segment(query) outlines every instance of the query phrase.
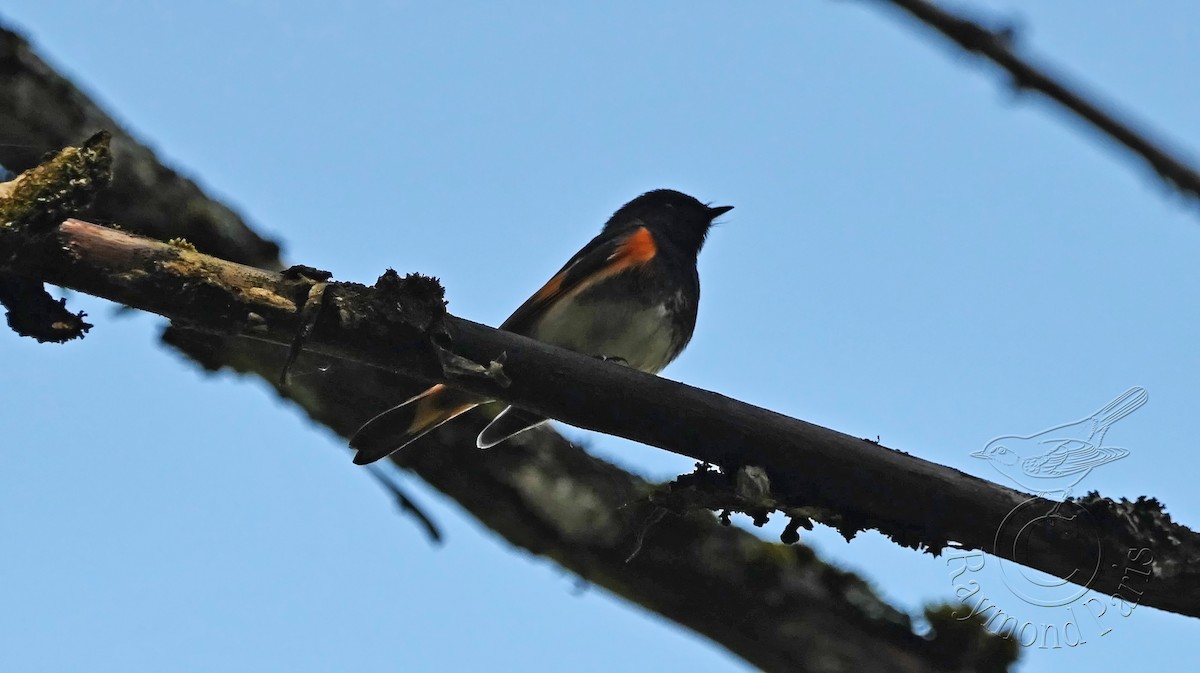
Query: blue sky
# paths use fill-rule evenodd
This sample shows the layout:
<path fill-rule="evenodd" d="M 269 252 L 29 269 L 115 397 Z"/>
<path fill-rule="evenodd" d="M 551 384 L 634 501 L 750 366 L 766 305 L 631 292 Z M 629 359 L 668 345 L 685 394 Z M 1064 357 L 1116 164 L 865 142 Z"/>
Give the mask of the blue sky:
<path fill-rule="evenodd" d="M 699 259 L 704 296 L 695 340 L 666 375 L 995 480 L 1003 478 L 970 455 L 998 435 L 1028 434 L 1086 416 L 1134 384 L 1147 388 L 1150 403 L 1113 427 L 1106 439 L 1131 455 L 1090 474 L 1081 486 L 1114 497 L 1157 496 L 1184 525 L 1200 524 L 1194 420 L 1200 212 L 1124 155 L 1037 98 L 1012 95 L 990 70 L 868 2 L 573 4 L 431 6 L 399 2 L 54 2 L 15 0 L 0 15 L 167 159 L 284 243 L 286 259 L 330 269 L 342 280 L 370 281 L 388 266 L 440 276 L 454 314 L 496 325 L 597 231 L 610 212 L 643 190 L 666 186 L 735 207 Z M 0 456 L 0 669 L 37 671 L 445 670 L 580 671 L 750 670 L 725 651 L 506 545 L 419 481 L 401 477 L 445 528 L 449 544 L 434 551 L 332 437 L 258 383 L 202 372 L 154 342 L 162 321 L 76 296 L 98 326 L 85 341 L 52 348 L 0 332 L 0 401 L 8 444 Z M 1200 65 L 1193 38 L 1200 5 L 1179 0 L 1144 7 L 1011 0 L 973 4 L 1021 26 L 1024 43 L 1194 159 L 1200 149 L 1200 93 L 1185 75 Z M 1076 648 L 1027 650 L 1021 671 L 1152 669 L 1199 658 L 1196 621 L 1142 607 Z M 866 534 L 850 542 L 820 528 L 803 539 L 831 561 L 862 573 L 891 601 L 908 609 L 954 597 L 947 563 Z M 614 438 L 593 437 L 594 451 L 644 475 L 664 479 L 691 468 L 689 460 Z M 980 581 L 997 602 L 1023 609 L 991 575 Z M 1062 620 L 1062 612 L 1030 613 L 1033 622 Z"/>

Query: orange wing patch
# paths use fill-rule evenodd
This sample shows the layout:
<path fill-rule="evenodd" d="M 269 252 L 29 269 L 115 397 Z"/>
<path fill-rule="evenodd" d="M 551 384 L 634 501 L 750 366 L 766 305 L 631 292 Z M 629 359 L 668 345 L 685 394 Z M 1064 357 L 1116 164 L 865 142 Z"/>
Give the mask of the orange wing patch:
<path fill-rule="evenodd" d="M 558 293 L 561 289 L 566 270 L 564 270 L 552 278 L 539 290 L 533 295 L 533 300 L 540 303 L 546 301 Z"/>
<path fill-rule="evenodd" d="M 564 288 L 563 285 L 572 268 L 565 269 L 551 279 L 533 295 L 532 301 L 539 304 L 548 302 L 563 293 L 575 294 L 602 279 L 636 266 L 647 263 L 657 255 L 657 245 L 650 231 L 645 227 L 640 227 L 626 237 L 607 259 L 608 265 L 569 287 Z"/>
<path fill-rule="evenodd" d="M 476 406 L 477 402 L 469 402 L 461 403 L 456 400 L 448 400 L 443 398 L 454 396 L 447 394 L 455 391 L 448 390 L 444 384 L 437 384 L 420 395 L 416 401 L 413 417 L 407 432 L 411 434 L 417 434 L 440 424 L 465 412 Z"/>
<path fill-rule="evenodd" d="M 613 262 L 612 272 L 620 271 L 635 266 L 647 263 L 657 254 L 657 244 L 647 227 L 640 227 L 626 238 L 617 250 L 609 259 Z"/>

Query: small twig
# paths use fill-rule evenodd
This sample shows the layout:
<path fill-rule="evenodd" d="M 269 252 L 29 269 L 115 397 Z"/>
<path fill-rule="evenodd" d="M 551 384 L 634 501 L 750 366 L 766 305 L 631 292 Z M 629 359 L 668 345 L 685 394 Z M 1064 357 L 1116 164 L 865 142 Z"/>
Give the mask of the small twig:
<path fill-rule="evenodd" d="M 1124 146 L 1147 162 L 1166 183 L 1194 198 L 1200 198 L 1200 172 L 1170 151 L 1154 142 L 1086 96 L 1044 67 L 1035 65 L 1014 52 L 1013 28 L 990 29 L 978 23 L 952 13 L 926 0 L 885 0 L 948 37 L 966 51 L 982 55 L 1012 75 L 1015 88 L 1038 91 Z"/>
<path fill-rule="evenodd" d="M 506 352 L 501 352 L 499 356 L 484 365 L 478 363 L 455 353 L 441 344 L 439 339 L 433 339 L 432 344 L 445 377 L 452 379 L 471 378 L 485 379 L 493 382 L 502 388 L 508 388 L 511 384 L 511 380 L 504 371 L 503 366 L 507 356 Z"/>
<path fill-rule="evenodd" d="M 442 535 L 439 529 L 429 516 L 425 514 L 419 506 L 401 490 L 399 486 L 378 467 L 372 465 L 367 467 L 370 474 L 382 487 L 390 492 L 394 498 L 398 507 L 402 512 L 410 514 L 420 525 L 425 531 L 433 544 L 440 545 L 443 541 Z"/>

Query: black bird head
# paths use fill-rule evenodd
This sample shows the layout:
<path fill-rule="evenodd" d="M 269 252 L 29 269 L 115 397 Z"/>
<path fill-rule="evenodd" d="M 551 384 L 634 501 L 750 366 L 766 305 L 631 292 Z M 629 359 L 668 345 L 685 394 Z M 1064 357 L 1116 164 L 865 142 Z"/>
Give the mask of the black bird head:
<path fill-rule="evenodd" d="M 715 218 L 731 210 L 734 206 L 723 206 L 711 207 L 688 195 L 670 189 L 658 189 L 643 194 L 624 205 L 609 219 L 604 228 L 605 233 L 643 226 L 648 227 L 656 236 L 665 239 L 691 255 L 698 255 Z"/>

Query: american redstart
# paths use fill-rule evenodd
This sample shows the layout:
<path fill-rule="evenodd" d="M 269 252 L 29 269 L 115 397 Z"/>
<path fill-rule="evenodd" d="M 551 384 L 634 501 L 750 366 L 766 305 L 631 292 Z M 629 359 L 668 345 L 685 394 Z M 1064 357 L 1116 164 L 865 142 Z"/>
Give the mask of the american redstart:
<path fill-rule="evenodd" d="M 678 191 L 662 189 L 645 193 L 619 208 L 606 223 L 601 233 L 574 255 L 559 272 L 512 314 L 499 328 L 589 355 L 612 359 L 646 372 L 657 373 L 680 354 L 689 341 L 695 327 L 699 294 L 697 257 L 715 218 L 731 210 L 732 206 L 711 207 Z M 352 437 L 349 445 L 358 450 L 353 462 L 364 465 L 383 458 L 457 416 L 491 400 L 439 384 L 367 421 Z M 477 446 L 485 449 L 548 420 L 509 405 L 478 435 Z"/>

